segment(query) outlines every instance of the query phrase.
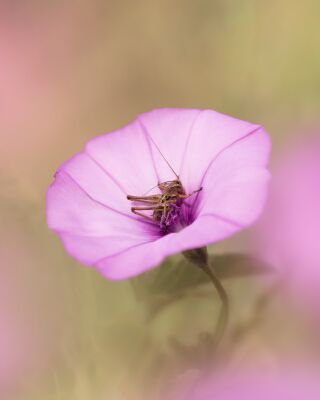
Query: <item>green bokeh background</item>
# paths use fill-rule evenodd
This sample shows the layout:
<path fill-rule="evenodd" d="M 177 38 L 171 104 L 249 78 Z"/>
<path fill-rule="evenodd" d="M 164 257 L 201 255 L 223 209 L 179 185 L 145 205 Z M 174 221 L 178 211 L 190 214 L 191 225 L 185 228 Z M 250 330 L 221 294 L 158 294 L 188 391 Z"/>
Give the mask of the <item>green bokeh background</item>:
<path fill-rule="evenodd" d="M 169 338 L 174 337 L 190 348 L 197 343 L 199 332 L 212 331 L 219 304 L 210 285 L 192 288 L 150 319 L 146 310 L 157 300 L 152 293 L 137 297 L 130 282 L 107 282 L 94 271 L 79 265 L 65 254 L 59 241 L 45 226 L 45 192 L 57 167 L 81 148 L 88 139 L 124 125 L 140 113 L 158 107 L 209 108 L 263 125 L 273 138 L 274 155 L 286 147 L 294 133 L 312 130 L 319 118 L 320 88 L 320 2 L 315 0 L 296 1 L 274 0 L 267 2 L 257 0 L 113 1 L 96 0 L 48 1 L 28 0 L 20 2 L 5 0 L 0 3 L 1 88 L 0 129 L 1 134 L 0 181 L 0 239 L 2 280 L 10 289 L 1 300 L 17 330 L 17 341 L 22 344 L 17 356 L 19 368 L 13 363 L 12 376 L 0 389 L 1 400 L 32 400 L 121 400 L 161 398 L 162 386 L 168 387 L 189 369 L 195 368 L 194 359 L 186 360 L 170 347 Z M 302 315 L 297 315 L 275 295 L 263 319 L 232 352 L 237 362 L 274 365 L 280 357 L 312 356 L 314 339 Z M 249 317 L 258 295 L 271 283 L 269 277 L 228 279 L 225 283 L 232 302 L 231 326 Z M 232 239 L 211 248 L 209 252 L 244 251 L 250 247 L 252 228 Z M 166 300 L 165 292 L 160 300 Z"/>

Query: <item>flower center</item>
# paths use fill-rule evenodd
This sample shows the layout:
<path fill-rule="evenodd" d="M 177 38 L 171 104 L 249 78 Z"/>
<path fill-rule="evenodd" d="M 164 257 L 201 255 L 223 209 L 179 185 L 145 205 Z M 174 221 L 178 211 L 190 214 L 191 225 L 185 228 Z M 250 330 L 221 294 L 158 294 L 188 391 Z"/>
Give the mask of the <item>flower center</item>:
<path fill-rule="evenodd" d="M 183 199 L 178 197 L 179 198 L 173 199 L 171 203 L 169 199 L 166 205 L 165 204 L 163 209 L 155 210 L 153 214 L 154 219 L 159 223 L 160 230 L 164 233 L 168 233 L 176 230 L 177 226 L 184 225 L 183 222 L 182 213 Z"/>
<path fill-rule="evenodd" d="M 189 211 L 184 204 L 185 200 L 194 194 L 200 192 L 202 188 L 197 189 L 190 194 L 186 194 L 184 189 L 180 180 L 176 179 L 177 180 L 163 182 L 157 185 L 161 192 L 160 194 L 145 196 L 136 196 L 128 195 L 127 199 L 139 204 L 135 206 L 131 207 L 131 211 L 137 215 L 157 224 L 163 234 L 174 232 L 181 229 L 189 223 Z"/>

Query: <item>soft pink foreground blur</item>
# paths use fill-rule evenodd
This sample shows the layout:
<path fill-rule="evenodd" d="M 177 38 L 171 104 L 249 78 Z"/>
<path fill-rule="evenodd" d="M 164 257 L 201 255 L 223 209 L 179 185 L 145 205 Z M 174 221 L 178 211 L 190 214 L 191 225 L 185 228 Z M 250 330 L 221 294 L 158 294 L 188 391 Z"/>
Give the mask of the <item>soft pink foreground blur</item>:
<path fill-rule="evenodd" d="M 266 400 L 318 400 L 320 397 L 320 382 L 314 368 L 307 366 L 299 366 L 285 365 L 275 371 L 256 370 L 228 371 L 215 371 L 210 375 L 203 376 L 188 387 L 182 387 L 178 393 L 170 400 Z"/>
<path fill-rule="evenodd" d="M 296 302 L 314 310 L 319 316 L 320 284 L 320 248 L 319 244 L 320 232 L 320 134 L 302 138 L 288 145 L 289 150 L 282 154 L 274 173 L 274 178 L 269 202 L 261 224 L 261 240 L 262 254 L 280 269 L 286 283 L 291 287 L 293 296 Z"/>

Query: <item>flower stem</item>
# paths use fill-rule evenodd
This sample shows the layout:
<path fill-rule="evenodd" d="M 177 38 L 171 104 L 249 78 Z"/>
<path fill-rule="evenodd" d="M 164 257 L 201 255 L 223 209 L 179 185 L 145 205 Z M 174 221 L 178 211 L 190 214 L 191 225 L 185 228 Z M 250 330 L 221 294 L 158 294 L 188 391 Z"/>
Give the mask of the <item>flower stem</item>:
<path fill-rule="evenodd" d="M 228 324 L 229 316 L 229 300 L 228 295 L 216 274 L 209 264 L 207 252 L 207 248 L 200 248 L 183 252 L 183 255 L 190 261 L 196 265 L 200 268 L 207 274 L 215 288 L 221 301 L 221 307 L 219 313 L 216 327 L 214 335 L 214 340 L 216 347 L 220 343 L 225 333 Z"/>
<path fill-rule="evenodd" d="M 217 346 L 220 343 L 225 333 L 228 324 L 229 316 L 229 299 L 227 293 L 224 288 L 219 279 L 213 270 L 208 263 L 199 265 L 199 266 L 209 277 L 215 288 L 218 294 L 221 301 L 221 307 L 220 309 L 216 327 L 214 336 L 214 340 Z"/>

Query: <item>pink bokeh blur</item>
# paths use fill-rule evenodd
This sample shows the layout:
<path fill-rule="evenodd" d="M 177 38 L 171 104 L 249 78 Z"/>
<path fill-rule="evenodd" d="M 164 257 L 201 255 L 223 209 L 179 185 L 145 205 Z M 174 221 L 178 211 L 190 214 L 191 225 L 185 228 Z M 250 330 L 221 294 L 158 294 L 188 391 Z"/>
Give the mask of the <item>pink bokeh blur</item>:
<path fill-rule="evenodd" d="M 6 393 L 15 392 L 30 382 L 40 371 L 45 372 L 48 365 L 54 358 L 55 351 L 59 348 L 60 344 L 57 340 L 62 331 L 63 314 L 58 316 L 55 309 L 62 299 L 52 302 L 54 289 L 52 285 L 55 280 L 47 281 L 51 278 L 39 270 L 37 277 L 32 277 L 36 271 L 35 260 L 41 263 L 41 253 L 36 255 L 32 248 L 29 248 L 17 232 L 13 235 L 8 229 L 6 240 L 0 244 L 1 258 L 0 304 L 0 398 L 5 398 Z M 50 321 L 46 318 L 50 314 Z"/>
<path fill-rule="evenodd" d="M 263 400 L 300 400 L 304 399 L 313 400 L 318 400 L 320 397 L 320 384 L 317 373 L 312 365 L 294 365 L 290 364 L 279 367 L 276 371 L 253 369 L 248 369 L 244 368 L 240 371 L 226 370 L 215 371 L 203 375 L 197 378 L 192 382 L 177 390 L 172 400 L 254 400 L 258 399 Z"/>
<path fill-rule="evenodd" d="M 320 133 L 315 132 L 311 134 L 307 132 L 303 135 L 298 135 L 295 139 L 288 141 L 286 150 L 280 152 L 279 156 L 274 168 L 273 179 L 268 205 L 260 224 L 260 242 L 261 254 L 277 268 L 289 290 L 295 303 L 305 307 L 311 310 L 320 317 L 319 307 L 320 293 L 320 248 L 319 244 L 320 232 Z"/>

